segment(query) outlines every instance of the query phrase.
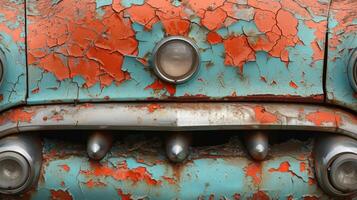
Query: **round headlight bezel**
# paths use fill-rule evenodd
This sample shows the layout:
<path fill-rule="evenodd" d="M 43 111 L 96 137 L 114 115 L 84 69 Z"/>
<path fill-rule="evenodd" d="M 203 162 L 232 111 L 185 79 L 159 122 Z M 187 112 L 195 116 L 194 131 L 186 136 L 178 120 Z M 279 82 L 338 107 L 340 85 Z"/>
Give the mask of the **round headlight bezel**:
<path fill-rule="evenodd" d="M 5 66 L 1 58 L 1 54 L 0 56 L 0 85 L 3 81 L 4 75 L 4 68 Z"/>
<path fill-rule="evenodd" d="M 25 185 L 28 180 L 30 176 L 30 166 L 26 158 L 24 157 L 20 154 L 15 152 L 9 151 L 5 152 L 2 152 L 0 155 L 0 166 L 2 162 L 6 160 L 11 161 L 13 161 L 21 167 L 20 175 L 22 175 L 22 177 L 20 177 L 18 183 L 13 186 L 1 187 L 1 182 L 0 185 L 0 189 L 13 190 L 15 190 L 22 187 L 24 185 Z M 11 182 L 11 180 L 8 181 Z M 1 170 L 1 165 L 0 168 Z"/>
<path fill-rule="evenodd" d="M 357 92 L 357 49 L 355 49 L 352 54 L 349 61 L 348 66 L 348 73 L 349 81 L 353 89 Z"/>
<path fill-rule="evenodd" d="M 356 166 L 357 164 L 357 155 L 355 154 L 349 153 L 346 153 L 339 155 L 330 163 L 329 172 L 329 178 L 331 183 L 337 190 L 348 193 L 351 192 L 356 192 L 357 188 L 357 187 L 350 189 L 345 185 L 340 185 L 336 179 L 337 171 L 339 167 L 340 167 L 347 162 L 355 162 Z"/>
<path fill-rule="evenodd" d="M 177 84 L 181 84 L 186 82 L 196 75 L 199 70 L 200 64 L 200 58 L 199 49 L 197 45 L 196 45 L 194 41 L 188 38 L 180 36 L 171 36 L 165 38 L 158 43 L 155 47 L 153 53 L 153 57 L 152 62 L 154 71 L 157 76 L 162 80 L 170 83 Z M 187 44 L 188 44 L 194 54 L 193 56 L 194 60 L 191 70 L 182 76 L 176 77 L 170 75 L 165 72 L 160 65 L 159 60 L 158 62 L 160 50 L 167 45 L 175 41 L 181 42 Z"/>

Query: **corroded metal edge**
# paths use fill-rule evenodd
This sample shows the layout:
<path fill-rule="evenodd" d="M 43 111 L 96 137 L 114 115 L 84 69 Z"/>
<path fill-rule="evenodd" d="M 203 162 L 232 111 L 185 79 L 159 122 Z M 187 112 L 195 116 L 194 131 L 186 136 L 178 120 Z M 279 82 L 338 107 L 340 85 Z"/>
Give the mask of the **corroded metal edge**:
<path fill-rule="evenodd" d="M 242 130 L 246 129 L 295 130 L 319 131 L 339 133 L 357 139 L 357 116 L 340 109 L 316 105 L 297 104 L 257 103 L 112 103 L 98 104 L 60 105 L 30 106 L 22 107 L 10 110 L 0 115 L 0 137 L 17 132 L 48 130 L 89 129 L 130 130 L 180 131 L 187 130 Z"/>

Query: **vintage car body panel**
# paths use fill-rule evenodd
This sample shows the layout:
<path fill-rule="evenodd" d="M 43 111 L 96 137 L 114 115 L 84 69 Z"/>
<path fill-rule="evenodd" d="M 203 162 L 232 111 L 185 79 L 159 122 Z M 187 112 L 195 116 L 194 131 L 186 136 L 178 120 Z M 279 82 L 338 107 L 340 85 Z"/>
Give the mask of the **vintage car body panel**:
<path fill-rule="evenodd" d="M 357 92 L 354 91 L 349 81 L 347 72 L 349 60 L 354 49 L 357 48 L 357 2 L 352 0 L 351 1 L 345 0 L 347 1 L 332 1 L 329 17 L 329 34 L 327 62 L 326 85 L 327 98 L 329 102 L 350 108 L 357 111 Z"/>
<path fill-rule="evenodd" d="M 349 85 L 347 75 L 347 63 L 352 50 L 356 45 L 356 0 L 122 0 L 0 0 L 0 57 L 6 68 L 3 82 L 0 87 L 0 139 L 12 134 L 41 135 L 43 140 L 43 161 L 39 183 L 26 193 L 18 196 L 0 195 L 0 199 L 136 199 L 257 199 L 329 199 L 325 189 L 317 184 L 314 173 L 313 139 L 303 142 L 290 139 L 286 143 L 271 145 L 267 159 L 255 162 L 238 139 L 231 139 L 228 144 L 205 147 L 190 147 L 192 151 L 187 160 L 173 165 L 165 155 L 161 142 L 156 141 L 152 134 L 141 137 L 133 134 L 121 139 L 121 133 L 128 130 L 138 130 L 181 134 L 185 131 L 213 131 L 219 134 L 221 129 L 243 133 L 247 130 L 261 133 L 268 137 L 271 132 L 299 130 L 303 133 L 341 134 L 357 140 L 357 133 L 356 104 L 356 94 Z M 189 82 L 178 85 L 163 82 L 152 72 L 151 55 L 156 43 L 168 36 L 184 36 L 192 39 L 197 43 L 201 56 L 200 71 Z M 58 139 L 63 135 L 55 131 L 78 132 L 84 129 L 91 133 L 111 130 L 116 140 L 114 145 L 110 144 L 103 160 L 96 162 L 89 159 L 84 145 Z M 328 106 L 326 102 L 350 108 L 345 109 Z M 244 103 L 238 101 L 267 101 Z M 294 103 L 282 105 L 286 100 Z M 7 109 L 20 104 L 24 105 L 11 109 Z M 44 134 L 46 130 L 56 134 Z M 249 143 L 244 137 L 242 142 Z"/>
<path fill-rule="evenodd" d="M 15 0 L 11 1 L 5 0 L 0 0 L 0 60 L 2 60 L 4 67 L 3 79 L 0 85 L 0 110 L 2 110 L 25 102 L 25 98 L 27 93 L 27 74 L 26 61 L 25 38 L 26 35 L 25 30 L 25 7 L 24 0 Z"/>
<path fill-rule="evenodd" d="M 116 101 L 158 99 L 170 99 L 183 100 L 191 97 L 195 99 L 261 99 L 276 100 L 323 101 L 323 60 L 329 0 L 268 1 L 225 1 L 221 0 L 211 1 L 176 1 L 154 0 L 97 1 L 91 0 L 82 1 L 72 0 L 67 1 L 27 0 L 28 55 L 29 73 L 28 104 L 54 102 L 95 101 Z M 193 80 L 177 86 L 159 81 L 150 68 L 150 56 L 156 43 L 168 35 L 183 35 L 195 40 L 200 49 L 202 65 L 199 72 Z"/>
<path fill-rule="evenodd" d="M 216 146 L 206 147 L 196 147 L 187 162 L 176 165 L 168 162 L 161 148 L 160 140 L 152 137 L 142 142 L 142 136 L 127 136 L 119 140 L 126 142 L 118 142 L 107 157 L 99 163 L 89 161 L 83 146 L 67 142 L 50 139 L 44 141 L 44 161 L 41 178 L 37 188 L 15 199 L 59 199 L 63 200 L 98 199 L 187 199 L 254 199 L 258 200 L 277 199 L 330 199 L 318 188 L 313 172 L 313 161 L 311 154 L 313 147 L 312 141 L 303 142 L 292 141 L 272 146 L 272 150 L 268 160 L 263 162 L 256 162 L 249 160 L 244 148 L 237 138 L 232 138 L 228 143 Z"/>

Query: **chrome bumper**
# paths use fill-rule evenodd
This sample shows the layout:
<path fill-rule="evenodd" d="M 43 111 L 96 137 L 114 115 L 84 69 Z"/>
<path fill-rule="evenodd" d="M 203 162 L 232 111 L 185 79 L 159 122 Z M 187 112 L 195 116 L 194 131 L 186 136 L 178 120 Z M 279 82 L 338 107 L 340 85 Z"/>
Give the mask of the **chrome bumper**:
<path fill-rule="evenodd" d="M 96 103 L 97 104 L 59 105 L 33 106 L 16 108 L 3 113 L 0 117 L 0 137 L 18 132 L 49 130 L 87 129 L 92 130 L 101 130 L 105 129 L 114 130 L 143 130 L 166 131 L 207 130 L 243 130 L 247 129 L 252 130 L 257 129 L 280 130 L 298 130 L 332 132 L 342 134 L 357 139 L 357 116 L 340 109 L 315 105 L 297 104 L 288 104 L 268 103 L 264 104 L 252 103 L 111 103 L 106 104 Z"/>

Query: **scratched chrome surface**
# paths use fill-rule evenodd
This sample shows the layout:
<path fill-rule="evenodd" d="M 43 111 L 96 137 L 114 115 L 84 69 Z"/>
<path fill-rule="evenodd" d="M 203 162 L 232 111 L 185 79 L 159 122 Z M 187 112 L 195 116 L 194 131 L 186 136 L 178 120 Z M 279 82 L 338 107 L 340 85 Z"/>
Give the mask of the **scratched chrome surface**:
<path fill-rule="evenodd" d="M 238 138 L 233 137 L 225 143 L 208 146 L 197 146 L 192 148 L 192 153 L 185 163 L 174 165 L 167 160 L 163 152 L 162 140 L 155 136 L 146 137 L 129 135 L 120 137 L 106 158 L 99 163 L 89 161 L 85 151 L 85 147 L 75 142 L 51 139 L 44 140 L 44 162 L 38 187 L 22 195 L 10 199 L 59 199 L 63 200 L 98 199 L 226 199 L 253 199 L 257 200 L 278 199 L 303 199 L 307 200 L 324 199 L 330 199 L 319 189 L 314 176 L 312 152 L 313 146 L 313 140 L 301 141 L 293 140 L 273 145 L 267 160 L 260 162 L 253 162 L 246 153 Z"/>
<path fill-rule="evenodd" d="M 323 60 L 329 0 L 210 0 L 205 1 L 199 0 L 170 1 L 162 0 L 96 0 L 68 0 L 64 1 L 52 0 L 27 0 L 28 59 L 29 69 L 28 103 L 32 104 L 54 102 L 167 99 L 215 99 L 234 98 L 257 99 L 262 98 L 278 100 L 323 101 Z M 201 67 L 196 77 L 188 83 L 176 86 L 162 82 L 155 76 L 150 68 L 150 57 L 155 44 L 166 36 L 183 35 L 195 40 L 201 52 Z"/>
<path fill-rule="evenodd" d="M 100 129 L 107 130 L 145 130 L 168 131 L 205 130 L 252 130 L 257 129 L 288 130 L 322 131 L 342 134 L 357 139 L 357 121 L 356 116 L 342 110 L 336 109 L 330 109 L 318 106 L 299 104 L 282 105 L 274 103 L 268 104 L 246 103 L 138 103 L 107 103 L 105 104 L 95 104 L 63 105 L 31 106 L 14 109 L 0 115 L 0 137 L 19 132 L 51 130 L 60 130 L 79 129 L 96 130 Z"/>

